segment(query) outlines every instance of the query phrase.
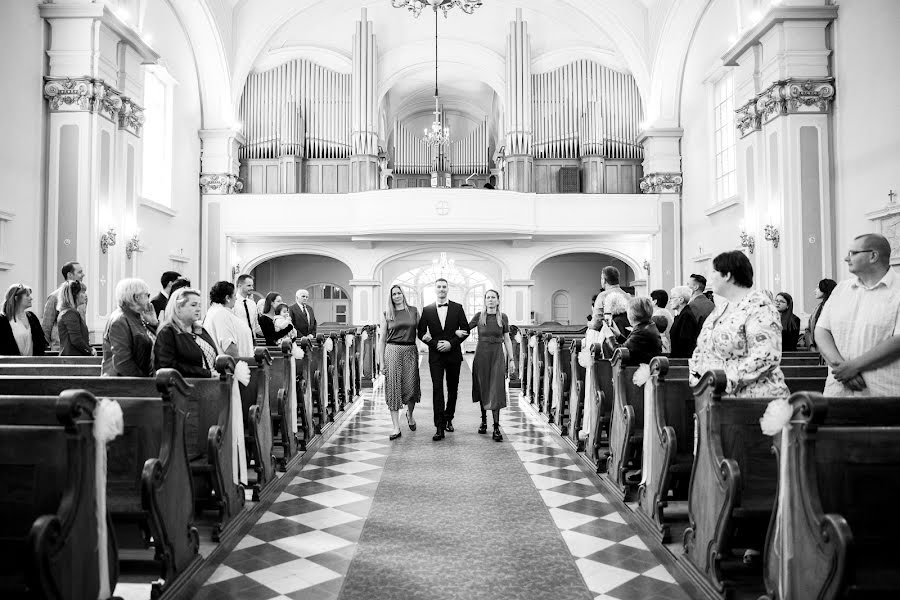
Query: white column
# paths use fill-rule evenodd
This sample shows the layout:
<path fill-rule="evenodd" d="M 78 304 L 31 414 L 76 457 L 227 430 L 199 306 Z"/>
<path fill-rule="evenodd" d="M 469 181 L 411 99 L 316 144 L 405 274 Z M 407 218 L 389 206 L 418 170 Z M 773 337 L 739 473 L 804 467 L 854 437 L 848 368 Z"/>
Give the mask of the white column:
<path fill-rule="evenodd" d="M 526 325 L 531 324 L 532 296 L 532 290 L 535 283 L 533 280 L 514 280 L 510 279 L 503 282 L 503 291 L 502 304 L 503 310 L 507 315 L 511 324 L 522 325 Z"/>
<path fill-rule="evenodd" d="M 237 129 L 231 128 L 225 129 L 207 129 L 198 131 L 201 142 L 201 172 L 200 179 L 201 195 L 219 195 L 236 193 L 240 192 L 243 186 L 238 180 L 239 166 L 239 146 L 245 141 L 242 135 Z"/>
<path fill-rule="evenodd" d="M 383 301 L 380 296 L 381 282 L 376 280 L 362 279 L 351 279 L 349 283 L 352 294 L 352 323 L 356 325 L 378 324 L 383 306 Z"/>
<path fill-rule="evenodd" d="M 506 132 L 504 189 L 522 192 L 534 192 L 532 144 L 532 80 L 530 39 L 526 22 L 522 18 L 522 9 L 516 9 L 516 19 L 510 23 L 507 39 L 506 73 L 507 77 L 506 90 L 505 128 Z"/>
<path fill-rule="evenodd" d="M 638 141 L 644 148 L 643 177 L 640 183 L 641 191 L 646 194 L 657 194 L 659 203 L 658 212 L 658 231 L 652 238 L 653 255 L 648 283 L 667 289 L 682 283 L 681 234 L 681 194 L 683 181 L 681 167 L 680 143 L 683 132 L 680 128 L 650 128 L 639 134 Z"/>

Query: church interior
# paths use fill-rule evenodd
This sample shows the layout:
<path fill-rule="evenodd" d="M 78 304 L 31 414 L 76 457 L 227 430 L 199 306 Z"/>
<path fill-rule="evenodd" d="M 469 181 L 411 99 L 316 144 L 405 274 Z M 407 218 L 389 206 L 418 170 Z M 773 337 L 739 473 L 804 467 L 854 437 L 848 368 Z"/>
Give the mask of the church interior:
<path fill-rule="evenodd" d="M 888 76 L 900 57 L 900 1 L 888 0 L 19 0 L 0 3 L 0 72 L 5 83 L 0 121 L 11 142 L 0 145 L 0 290 L 28 288 L 37 318 L 69 262 L 80 265 L 89 301 L 81 308 L 94 356 L 0 357 L 0 529 L 3 598 L 244 599 L 775 599 L 900 597 L 895 517 L 883 511 L 900 484 L 900 401 L 878 408 L 880 429 L 848 409 L 845 422 L 876 431 L 860 440 L 835 425 L 815 440 L 829 368 L 812 346 L 786 351 L 781 361 L 797 425 L 763 436 L 758 424 L 766 403 L 726 411 L 729 393 L 713 374 L 690 386 L 688 357 L 653 359 L 642 391 L 626 358 L 605 356 L 588 338 L 604 268 L 614 267 L 623 290 L 637 298 L 714 278 L 719 254 L 737 251 L 750 262 L 753 290 L 788 296 L 803 329 L 822 308 L 820 280 L 846 281 L 858 235 L 881 234 L 890 244 L 889 273 L 900 263 L 900 78 Z M 309 335 L 217 359 L 206 380 L 161 369 L 143 380 L 100 377 L 121 280 L 141 279 L 153 296 L 170 270 L 199 290 L 205 316 L 217 283 L 252 277 L 248 298 L 262 316 L 271 291 L 317 315 Z M 479 413 L 472 399 L 480 337 L 463 337 L 457 416 L 432 414 L 434 348 L 418 340 L 421 402 L 396 421 L 383 347 L 395 287 L 418 313 L 442 301 L 438 280 L 471 320 L 495 291 L 510 345 L 498 444 L 478 433 Z M 100 437 L 101 397 L 115 400 L 124 412 L 123 434 Z M 825 461 L 859 477 L 828 477 Z M 857 453 L 878 456 L 862 466 L 852 462 Z"/>

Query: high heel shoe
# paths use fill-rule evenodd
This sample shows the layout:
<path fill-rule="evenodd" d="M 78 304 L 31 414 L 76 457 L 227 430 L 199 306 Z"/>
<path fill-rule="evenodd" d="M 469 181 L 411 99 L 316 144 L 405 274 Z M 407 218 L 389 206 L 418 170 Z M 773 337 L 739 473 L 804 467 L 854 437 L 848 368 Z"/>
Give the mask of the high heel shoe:
<path fill-rule="evenodd" d="M 413 422 L 410 421 L 410 416 L 408 412 L 407 411 L 406 416 L 409 428 L 412 431 L 416 431 L 417 424 Z"/>
<path fill-rule="evenodd" d="M 500 431 L 500 429 L 499 424 L 494 424 L 492 439 L 497 442 L 501 442 L 503 441 L 503 437 Z"/>
<path fill-rule="evenodd" d="M 402 433 L 403 432 L 399 431 L 398 432 L 389 436 L 389 440 L 391 440 L 392 441 L 401 437 Z"/>
<path fill-rule="evenodd" d="M 487 430 L 487 425 L 486 421 L 483 420 L 480 425 L 478 432 L 480 434 L 486 434 Z"/>

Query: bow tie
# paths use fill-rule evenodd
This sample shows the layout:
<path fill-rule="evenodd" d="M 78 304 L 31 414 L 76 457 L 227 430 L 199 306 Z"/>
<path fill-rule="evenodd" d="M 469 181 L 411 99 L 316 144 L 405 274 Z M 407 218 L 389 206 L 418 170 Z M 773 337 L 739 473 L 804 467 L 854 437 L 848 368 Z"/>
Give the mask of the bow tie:
<path fill-rule="evenodd" d="M 448 305 L 448 303 L 443 303 L 445 304 L 438 304 L 437 306 L 438 308 L 443 307 L 447 307 Z"/>

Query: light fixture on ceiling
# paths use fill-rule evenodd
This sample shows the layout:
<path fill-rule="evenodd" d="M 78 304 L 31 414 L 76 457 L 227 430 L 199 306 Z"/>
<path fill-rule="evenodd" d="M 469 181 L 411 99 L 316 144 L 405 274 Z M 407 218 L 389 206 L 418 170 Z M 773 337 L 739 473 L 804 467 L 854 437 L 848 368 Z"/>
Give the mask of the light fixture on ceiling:
<path fill-rule="evenodd" d="M 398 8 L 406 8 L 413 13 L 417 18 L 425 8 L 430 6 L 436 13 L 438 9 L 442 10 L 446 19 L 450 10 L 457 7 L 467 14 L 473 14 L 474 10 L 482 6 L 483 0 L 392 0 L 393 7 Z"/>
<path fill-rule="evenodd" d="M 434 147 L 443 147 L 448 145 L 450 141 L 450 132 L 449 127 L 444 126 L 439 105 L 438 84 L 438 31 L 437 0 L 432 0 L 436 4 L 434 9 L 435 13 L 435 85 L 434 94 L 435 108 L 434 113 L 435 117 L 430 129 L 426 128 L 424 131 L 424 139 L 427 144 Z"/>
<path fill-rule="evenodd" d="M 444 277 L 455 268 L 455 260 L 448 257 L 446 252 L 440 252 L 440 259 L 432 259 L 432 267 L 435 273 L 437 273 L 440 277 Z"/>

